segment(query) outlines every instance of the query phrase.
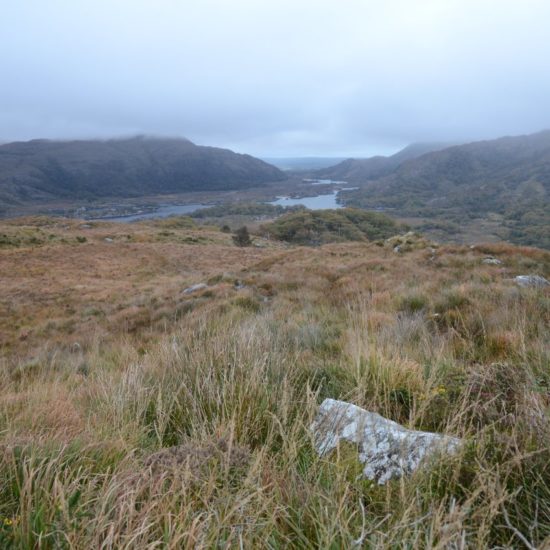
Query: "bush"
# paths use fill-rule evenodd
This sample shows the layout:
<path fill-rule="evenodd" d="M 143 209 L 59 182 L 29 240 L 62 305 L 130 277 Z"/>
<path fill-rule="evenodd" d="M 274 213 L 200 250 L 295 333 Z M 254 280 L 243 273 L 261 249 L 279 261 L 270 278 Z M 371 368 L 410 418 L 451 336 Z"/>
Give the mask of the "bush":
<path fill-rule="evenodd" d="M 331 242 L 361 241 L 385 239 L 400 232 L 403 228 L 389 217 L 383 214 L 348 208 L 333 210 L 304 211 L 283 215 L 275 221 L 262 227 L 263 232 L 277 239 L 298 244 L 309 245 L 318 245 Z"/>
<path fill-rule="evenodd" d="M 243 226 L 236 231 L 233 237 L 233 242 L 238 246 L 243 247 L 250 246 L 252 243 L 247 227 Z"/>

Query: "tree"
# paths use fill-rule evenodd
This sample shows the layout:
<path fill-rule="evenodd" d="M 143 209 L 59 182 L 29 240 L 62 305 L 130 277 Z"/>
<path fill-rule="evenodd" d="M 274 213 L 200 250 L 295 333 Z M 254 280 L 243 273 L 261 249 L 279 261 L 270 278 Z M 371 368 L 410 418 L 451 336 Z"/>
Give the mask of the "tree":
<path fill-rule="evenodd" d="M 234 244 L 242 247 L 249 246 L 252 244 L 248 230 L 246 226 L 237 229 L 233 237 Z"/>

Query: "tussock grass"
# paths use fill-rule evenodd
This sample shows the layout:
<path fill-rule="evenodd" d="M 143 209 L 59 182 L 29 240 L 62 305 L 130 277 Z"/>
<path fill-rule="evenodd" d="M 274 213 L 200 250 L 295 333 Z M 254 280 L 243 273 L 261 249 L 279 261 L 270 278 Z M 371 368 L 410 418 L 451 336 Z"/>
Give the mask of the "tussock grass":
<path fill-rule="evenodd" d="M 550 298 L 547 290 L 516 289 L 511 279 L 530 263 L 532 271 L 548 276 L 550 262 L 548 253 L 499 245 L 479 248 L 443 247 L 434 256 L 418 249 L 402 255 L 372 244 L 327 245 L 316 249 L 242 250 L 227 244 L 180 244 L 189 228 L 172 225 L 164 243 L 155 241 L 158 227 L 135 226 L 131 244 L 118 243 L 115 256 L 103 241 L 91 237 L 81 246 L 59 242 L 51 249 L 2 249 L 0 299 L 8 317 L 1 329 L 18 343 L 3 346 L 0 363 L 0 546 L 7 548 L 357 548 L 431 548 L 544 547 L 550 543 L 549 350 Z M 354 449 L 346 445 L 321 460 L 314 452 L 309 427 L 323 397 L 347 400 L 413 428 L 432 430 L 466 438 L 460 454 L 440 458 L 410 477 L 380 487 L 360 478 Z M 207 295 L 186 296 L 181 292 L 189 283 L 210 281 Z M 489 251 L 503 261 L 503 267 L 482 265 L 480 259 Z M 96 275 L 87 277 L 80 251 L 84 248 Z M 82 314 L 83 307 L 101 309 L 102 315 Z M 47 330 L 38 330 L 50 317 L 57 322 Z M 73 320 L 73 332 L 66 331 L 66 319 Z M 52 277 L 42 294 L 43 277 Z"/>

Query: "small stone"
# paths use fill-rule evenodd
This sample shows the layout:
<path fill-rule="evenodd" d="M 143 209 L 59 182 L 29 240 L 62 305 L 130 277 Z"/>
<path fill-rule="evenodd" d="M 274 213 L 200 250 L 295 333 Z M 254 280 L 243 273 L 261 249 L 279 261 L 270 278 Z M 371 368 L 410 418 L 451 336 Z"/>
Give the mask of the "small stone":
<path fill-rule="evenodd" d="M 399 478 L 416 470 L 426 458 L 440 452 L 451 454 L 457 451 L 461 443 L 460 439 L 434 433 L 410 430 L 375 413 L 370 412 L 347 402 L 330 399 L 325 399 L 321 405 L 318 414 L 311 427 L 315 437 L 315 445 L 317 453 L 322 456 L 336 448 L 341 440 L 356 444 L 358 448 L 358 460 L 364 465 L 363 476 L 381 485 L 394 478 Z"/>
<path fill-rule="evenodd" d="M 183 294 L 190 294 L 203 289 L 207 288 L 207 285 L 203 283 L 199 283 L 191 286 L 187 288 L 183 291 Z"/>
<path fill-rule="evenodd" d="M 501 265 L 502 263 L 502 261 L 496 258 L 488 257 L 489 258 L 484 258 L 482 261 L 483 264 L 490 265 Z"/>
<path fill-rule="evenodd" d="M 515 282 L 521 287 L 532 287 L 541 288 L 550 285 L 550 282 L 541 276 L 535 275 L 521 275 L 515 277 Z"/>
<path fill-rule="evenodd" d="M 110 243 L 114 242 L 114 239 L 107 237 L 104 240 L 105 242 Z"/>

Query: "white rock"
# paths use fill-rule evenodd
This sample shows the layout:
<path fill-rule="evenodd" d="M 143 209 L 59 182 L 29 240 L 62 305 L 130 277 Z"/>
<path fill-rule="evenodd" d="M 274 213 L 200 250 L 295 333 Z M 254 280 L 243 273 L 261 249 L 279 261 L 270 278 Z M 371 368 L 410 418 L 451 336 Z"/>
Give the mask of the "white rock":
<path fill-rule="evenodd" d="M 114 239 L 107 237 L 104 240 L 105 242 L 110 243 L 114 242 Z"/>
<path fill-rule="evenodd" d="M 199 283 L 187 288 L 183 291 L 183 294 L 190 294 L 197 291 L 207 288 L 207 285 L 203 283 Z"/>
<path fill-rule="evenodd" d="M 550 282 L 543 277 L 535 275 L 521 275 L 515 277 L 515 281 L 519 286 L 524 287 L 542 287 L 550 285 Z"/>
<path fill-rule="evenodd" d="M 433 433 L 410 430 L 375 413 L 370 412 L 347 402 L 330 399 L 325 399 L 321 405 L 319 412 L 311 427 L 314 434 L 316 450 L 321 457 L 334 449 L 343 440 L 358 445 L 358 460 L 364 465 L 363 476 L 376 482 L 381 485 L 393 478 L 398 478 L 417 469 L 425 458 L 438 452 L 455 453 L 461 443 L 460 439 Z"/>
<path fill-rule="evenodd" d="M 482 263 L 488 265 L 501 265 L 502 263 L 502 261 L 496 258 L 490 258 L 490 257 L 482 260 Z"/>

